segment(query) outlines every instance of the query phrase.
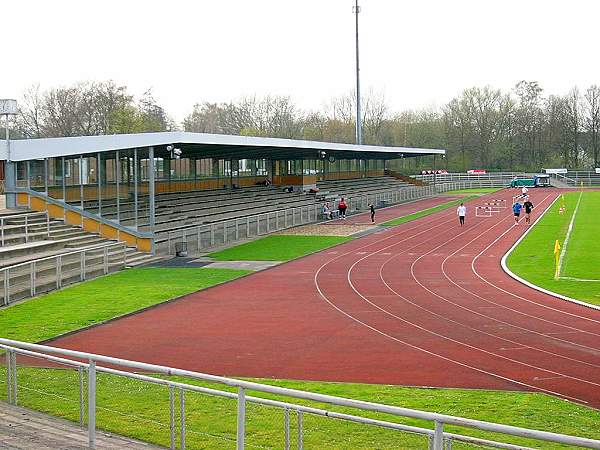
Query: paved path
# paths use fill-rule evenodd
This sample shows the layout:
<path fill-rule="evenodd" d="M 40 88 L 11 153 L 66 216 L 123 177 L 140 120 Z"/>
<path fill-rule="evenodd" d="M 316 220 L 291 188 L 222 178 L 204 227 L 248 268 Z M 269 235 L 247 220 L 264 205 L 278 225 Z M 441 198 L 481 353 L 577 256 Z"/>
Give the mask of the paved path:
<path fill-rule="evenodd" d="M 15 407 L 0 401 L 0 450 L 71 450 L 88 449 L 87 442 L 88 442 L 87 431 L 72 423 L 61 419 L 54 418 L 22 408 Z M 162 449 L 160 447 L 102 432 L 97 432 L 97 449 L 117 450 L 121 449 L 126 450 L 130 449 L 145 450 Z"/>

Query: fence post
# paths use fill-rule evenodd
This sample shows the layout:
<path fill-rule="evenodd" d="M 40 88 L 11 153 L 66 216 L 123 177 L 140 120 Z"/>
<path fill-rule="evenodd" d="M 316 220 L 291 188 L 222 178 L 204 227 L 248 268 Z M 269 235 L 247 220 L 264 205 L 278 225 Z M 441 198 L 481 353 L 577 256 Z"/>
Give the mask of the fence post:
<path fill-rule="evenodd" d="M 61 268 L 62 264 L 62 258 L 60 255 L 57 257 L 56 276 L 56 285 L 57 289 L 60 289 L 62 282 L 61 277 L 62 279 L 62 272 Z"/>
<path fill-rule="evenodd" d="M 236 241 L 239 240 L 239 229 L 238 218 L 236 218 L 235 221 L 235 237 Z"/>
<path fill-rule="evenodd" d="M 29 239 L 28 238 L 28 216 L 29 215 L 25 214 L 25 242 L 27 243 Z"/>
<path fill-rule="evenodd" d="M 197 232 L 197 250 L 200 250 L 201 246 L 201 231 L 200 227 L 198 227 L 196 228 Z"/>
<path fill-rule="evenodd" d="M 82 428 L 84 425 L 85 412 L 84 409 L 84 387 L 83 370 L 83 366 L 78 366 L 77 371 L 78 369 L 79 389 L 79 423 Z"/>
<path fill-rule="evenodd" d="M 185 392 L 182 387 L 180 390 L 180 446 L 181 450 L 185 450 L 186 444 L 186 435 L 185 412 Z"/>
<path fill-rule="evenodd" d="M 223 235 L 224 235 L 223 239 L 223 243 L 226 243 L 227 241 L 227 222 L 226 219 L 223 223 Z"/>
<path fill-rule="evenodd" d="M 285 444 L 285 450 L 290 450 L 290 413 L 288 408 L 284 408 L 284 422 Z"/>
<path fill-rule="evenodd" d="M 246 238 L 249 238 L 250 236 L 250 217 L 247 217 L 246 220 Z"/>
<path fill-rule="evenodd" d="M 50 225 L 49 214 L 47 210 L 46 213 L 46 221 L 47 233 L 47 237 L 51 236 L 50 235 Z"/>
<path fill-rule="evenodd" d="M 214 223 L 211 223 L 210 228 L 210 241 L 211 247 L 215 245 L 215 227 Z"/>
<path fill-rule="evenodd" d="M 433 439 L 433 450 L 443 450 L 443 422 L 437 421 L 435 421 L 435 429 Z"/>
<path fill-rule="evenodd" d="M 85 251 L 82 251 L 81 254 L 81 281 L 84 281 L 86 277 L 85 266 L 86 259 L 85 256 Z"/>
<path fill-rule="evenodd" d="M 108 247 L 104 247 L 103 252 L 103 260 L 104 270 L 104 274 L 108 274 Z"/>
<path fill-rule="evenodd" d="M 173 385 L 169 385 L 169 394 L 170 416 L 170 449 L 173 450 L 175 449 L 175 414 L 174 393 L 174 389 Z"/>
<path fill-rule="evenodd" d="M 7 389 L 7 402 L 12 405 L 12 360 L 11 351 L 7 351 L 5 355 L 6 359 L 7 381 L 6 379 Z"/>
<path fill-rule="evenodd" d="M 297 444 L 298 450 L 303 450 L 303 414 L 302 410 L 297 412 L 298 416 L 297 418 L 298 422 L 297 439 L 298 440 Z"/>
<path fill-rule="evenodd" d="M 0 224 L 1 242 L 2 246 L 4 246 L 4 218 L 0 219 Z"/>
<path fill-rule="evenodd" d="M 4 271 L 4 304 L 8 306 L 10 299 L 10 273 L 9 275 L 10 268 L 6 268 Z"/>
<path fill-rule="evenodd" d="M 36 292 L 36 263 L 37 262 L 33 261 L 30 264 L 30 285 L 31 283 L 30 289 L 30 293 L 31 297 L 34 297 Z"/>
<path fill-rule="evenodd" d="M 90 449 L 96 449 L 96 362 L 90 359 L 88 367 L 88 444 Z"/>
<path fill-rule="evenodd" d="M 11 365 L 12 373 L 12 404 L 16 406 L 18 405 L 17 384 L 17 365 L 16 352 L 12 351 L 14 352 L 11 352 L 12 361 Z"/>
<path fill-rule="evenodd" d="M 237 420 L 237 450 L 244 450 L 245 444 L 245 420 L 246 408 L 245 389 L 239 386 L 238 391 Z"/>

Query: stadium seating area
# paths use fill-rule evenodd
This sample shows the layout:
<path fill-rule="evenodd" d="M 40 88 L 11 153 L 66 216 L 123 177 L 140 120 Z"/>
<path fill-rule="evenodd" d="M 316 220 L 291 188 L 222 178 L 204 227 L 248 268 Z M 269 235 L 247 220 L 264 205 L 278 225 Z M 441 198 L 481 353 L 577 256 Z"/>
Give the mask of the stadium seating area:
<path fill-rule="evenodd" d="M 411 186 L 411 184 L 397 179 L 393 177 L 386 176 L 384 177 L 366 177 L 366 178 L 318 182 L 317 185 L 320 194 L 325 195 L 325 193 L 332 196 L 332 198 L 349 197 L 395 189 L 400 189 Z"/>
<path fill-rule="evenodd" d="M 34 280 L 36 293 L 45 292 L 81 279 L 81 250 L 86 250 L 86 278 L 91 278 L 104 273 L 104 260 L 106 251 L 106 263 L 109 271 L 124 265 L 135 266 L 147 263 L 155 259 L 151 256 L 108 240 L 57 220 L 48 220 L 45 213 L 38 213 L 27 211 L 5 211 L 0 214 L 2 225 L 1 229 L 3 245 L 0 249 L 0 298 L 5 299 L 8 295 L 11 302 L 30 296 L 32 289 L 32 280 Z M 56 271 L 58 255 L 64 256 L 60 270 Z M 57 276 L 62 277 L 57 284 Z M 0 301 L 1 305 L 9 301 Z"/>

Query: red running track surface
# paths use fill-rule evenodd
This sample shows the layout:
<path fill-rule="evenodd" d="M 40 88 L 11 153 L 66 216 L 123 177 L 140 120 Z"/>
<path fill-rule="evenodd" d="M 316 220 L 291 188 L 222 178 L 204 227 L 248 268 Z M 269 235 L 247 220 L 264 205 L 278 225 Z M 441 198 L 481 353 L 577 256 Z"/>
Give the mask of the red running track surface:
<path fill-rule="evenodd" d="M 221 375 L 427 386 L 539 391 L 600 408 L 600 311 L 562 301 L 526 287 L 504 274 L 499 264 L 502 256 L 526 229 L 525 223 L 514 227 L 510 206 L 514 191 L 506 190 L 470 202 L 465 228 L 459 226 L 454 207 L 255 274 L 166 303 L 146 311 L 55 340 L 51 345 Z M 509 208 L 489 218 L 475 218 L 474 206 L 493 198 L 506 198 Z M 403 215 L 444 201 L 433 199 L 378 211 L 379 218 Z M 538 216 L 559 194 L 558 190 L 533 189 L 529 192 Z"/>

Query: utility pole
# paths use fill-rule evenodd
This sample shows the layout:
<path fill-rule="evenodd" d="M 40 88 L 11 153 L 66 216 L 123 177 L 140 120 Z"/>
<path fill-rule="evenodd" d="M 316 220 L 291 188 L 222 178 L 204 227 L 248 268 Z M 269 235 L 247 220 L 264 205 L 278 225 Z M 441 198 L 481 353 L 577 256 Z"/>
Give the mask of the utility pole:
<path fill-rule="evenodd" d="M 361 107 L 360 84 L 359 54 L 359 23 L 358 16 L 360 12 L 360 7 L 358 4 L 358 0 L 355 0 L 355 6 L 353 7 L 353 11 L 355 15 L 356 33 L 356 144 L 361 146 L 362 142 L 362 122 Z"/>

